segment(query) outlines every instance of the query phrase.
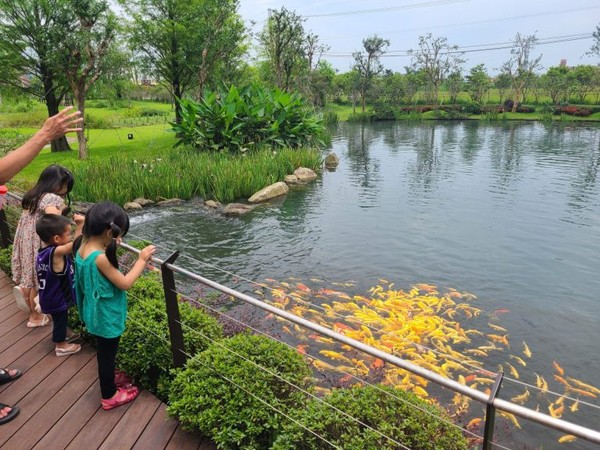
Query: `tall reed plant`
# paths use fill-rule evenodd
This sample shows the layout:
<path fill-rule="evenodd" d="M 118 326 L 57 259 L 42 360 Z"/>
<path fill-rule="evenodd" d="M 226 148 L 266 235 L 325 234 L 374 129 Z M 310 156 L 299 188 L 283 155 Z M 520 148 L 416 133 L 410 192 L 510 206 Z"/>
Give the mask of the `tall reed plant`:
<path fill-rule="evenodd" d="M 265 149 L 242 155 L 232 155 L 226 152 L 211 153 L 199 152 L 188 149 L 182 149 L 178 151 L 172 151 L 162 157 L 143 160 L 112 157 L 89 164 L 80 164 L 72 168 L 75 179 L 84 181 L 75 183 L 73 194 L 74 200 L 92 202 L 103 200 L 111 200 L 121 205 L 138 197 L 159 200 L 170 198 L 190 199 L 196 197 L 226 202 L 248 197 L 265 186 L 281 181 L 299 167 L 307 167 L 317 171 L 320 167 L 322 159 L 319 151 L 308 149 L 282 149 L 275 151 Z"/>

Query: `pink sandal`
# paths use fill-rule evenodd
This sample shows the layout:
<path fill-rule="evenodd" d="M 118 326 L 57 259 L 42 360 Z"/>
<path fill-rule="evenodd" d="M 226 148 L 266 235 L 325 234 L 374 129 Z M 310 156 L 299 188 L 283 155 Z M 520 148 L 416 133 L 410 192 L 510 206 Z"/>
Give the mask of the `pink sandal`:
<path fill-rule="evenodd" d="M 104 410 L 109 410 L 133 401 L 138 395 L 139 391 L 136 386 L 128 389 L 118 388 L 117 391 L 113 397 L 109 399 L 102 399 L 101 403 Z"/>

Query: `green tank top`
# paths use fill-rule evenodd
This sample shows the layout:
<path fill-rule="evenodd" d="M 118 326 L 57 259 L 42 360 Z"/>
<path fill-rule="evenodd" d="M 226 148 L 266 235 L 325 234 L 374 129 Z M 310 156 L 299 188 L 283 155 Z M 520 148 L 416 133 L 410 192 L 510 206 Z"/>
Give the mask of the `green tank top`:
<path fill-rule="evenodd" d="M 97 257 L 104 252 L 95 251 L 84 259 L 77 252 L 75 264 L 75 283 L 77 302 L 80 317 L 88 331 L 94 335 L 106 338 L 117 338 L 124 332 L 127 313 L 127 300 L 126 291 L 119 289 L 106 278 L 99 270 L 95 262 Z"/>

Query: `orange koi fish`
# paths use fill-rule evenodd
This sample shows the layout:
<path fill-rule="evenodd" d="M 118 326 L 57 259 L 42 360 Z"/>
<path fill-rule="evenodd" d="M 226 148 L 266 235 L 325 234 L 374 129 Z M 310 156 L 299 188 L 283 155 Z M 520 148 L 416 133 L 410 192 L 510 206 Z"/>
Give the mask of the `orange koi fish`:
<path fill-rule="evenodd" d="M 471 429 L 477 427 L 481 423 L 482 419 L 483 418 L 474 418 L 468 423 L 466 427 L 469 429 Z"/>
<path fill-rule="evenodd" d="M 564 369 L 555 361 L 553 361 L 553 365 L 555 369 L 559 374 L 559 375 L 563 376 L 564 374 Z"/>
<path fill-rule="evenodd" d="M 312 290 L 305 285 L 301 283 L 297 283 L 296 286 L 300 291 L 307 293 L 312 293 Z"/>

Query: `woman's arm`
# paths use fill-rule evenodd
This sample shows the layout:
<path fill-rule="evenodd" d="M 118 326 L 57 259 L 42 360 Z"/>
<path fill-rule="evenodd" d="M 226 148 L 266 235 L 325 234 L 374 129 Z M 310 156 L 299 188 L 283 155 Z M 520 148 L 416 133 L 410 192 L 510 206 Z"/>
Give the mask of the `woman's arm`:
<path fill-rule="evenodd" d="M 57 114 L 47 119 L 41 129 L 23 145 L 0 159 L 0 184 L 4 184 L 31 162 L 48 143 L 62 136 L 66 133 L 71 132 L 81 131 L 81 128 L 72 128 L 84 119 L 79 117 L 81 112 L 77 111 L 70 114 L 66 114 L 74 107 L 67 107 Z"/>

